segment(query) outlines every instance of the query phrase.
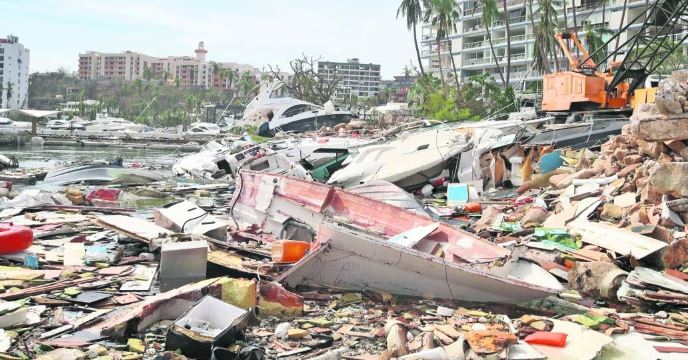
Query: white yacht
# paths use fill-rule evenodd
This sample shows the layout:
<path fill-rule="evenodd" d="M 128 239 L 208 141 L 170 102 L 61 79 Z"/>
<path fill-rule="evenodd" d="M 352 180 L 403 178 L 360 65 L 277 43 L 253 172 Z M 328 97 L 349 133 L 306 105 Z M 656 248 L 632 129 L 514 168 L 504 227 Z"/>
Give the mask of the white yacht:
<path fill-rule="evenodd" d="M 325 127 L 332 127 L 340 123 L 347 123 L 358 116 L 351 112 L 335 110 L 333 105 L 324 107 L 287 96 L 284 96 L 283 82 L 273 81 L 262 88 L 260 92 L 246 107 L 244 114 L 244 120 L 251 120 L 259 126 L 259 135 L 270 136 L 277 132 L 292 132 L 299 133 L 316 130 Z M 268 112 L 273 114 L 272 120 L 268 121 Z"/>
<path fill-rule="evenodd" d="M 53 130 L 85 130 L 87 125 L 91 123 L 79 118 L 75 118 L 70 120 L 62 119 L 58 119 L 47 121 L 46 128 Z"/>
<path fill-rule="evenodd" d="M 204 122 L 198 122 L 193 124 L 186 132 L 187 134 L 198 135 L 219 135 L 221 129 L 217 124 Z"/>
<path fill-rule="evenodd" d="M 142 124 L 138 124 L 122 118 L 110 117 L 106 115 L 104 116 L 99 116 L 97 119 L 86 126 L 86 131 L 121 132 L 143 132 L 146 128 L 146 126 Z"/>

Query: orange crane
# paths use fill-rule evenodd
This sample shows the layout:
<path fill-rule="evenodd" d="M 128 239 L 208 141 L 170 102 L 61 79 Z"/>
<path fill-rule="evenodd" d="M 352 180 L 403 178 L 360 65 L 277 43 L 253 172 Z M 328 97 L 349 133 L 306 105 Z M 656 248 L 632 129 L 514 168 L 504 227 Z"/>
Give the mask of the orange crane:
<path fill-rule="evenodd" d="M 575 110 L 579 111 L 601 109 L 620 109 L 628 107 L 630 103 L 627 83 L 620 83 L 611 91 L 607 91 L 607 84 L 613 79 L 615 70 L 619 67 L 620 62 L 613 63 L 606 72 L 601 72 L 574 32 L 566 33 L 559 32 L 555 34 L 555 38 L 561 47 L 569 63 L 571 70 L 544 75 L 543 86 L 542 111 L 568 111 Z M 580 58 L 576 57 L 571 50 L 566 40 L 570 40 L 583 56 Z"/>
<path fill-rule="evenodd" d="M 648 76 L 653 73 L 672 52 L 688 38 L 688 32 L 680 33 L 688 24 L 688 0 L 659 0 L 651 4 L 623 27 L 600 47 L 591 53 L 581 44 L 575 32 L 558 32 L 554 35 L 569 63 L 569 70 L 544 75 L 542 103 L 541 110 L 559 115 L 574 114 L 578 112 L 599 112 L 629 114 L 635 104 L 653 101 L 653 89 L 640 89 Z M 613 41 L 619 47 L 612 50 L 598 63 L 593 60 L 594 56 L 603 53 Z M 575 56 L 569 43 L 573 45 L 582 56 Z M 639 27 L 635 33 L 625 31 L 631 26 Z M 681 35 L 677 42 L 671 41 L 678 31 Z M 600 65 L 609 62 L 605 71 L 600 70 Z M 623 61 L 613 61 L 614 58 L 623 54 Z M 623 33 L 628 37 L 622 43 L 619 38 Z"/>

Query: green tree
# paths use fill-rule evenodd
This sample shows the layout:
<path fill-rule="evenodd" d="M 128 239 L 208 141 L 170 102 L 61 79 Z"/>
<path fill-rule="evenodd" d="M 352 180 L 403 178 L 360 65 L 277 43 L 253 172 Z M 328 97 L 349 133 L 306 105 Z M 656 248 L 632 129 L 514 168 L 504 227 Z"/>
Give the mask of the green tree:
<path fill-rule="evenodd" d="M 0 108 L 4 108 L 5 107 L 3 103 L 3 95 L 2 97 L 4 90 L 4 85 L 2 81 L 0 81 Z"/>
<path fill-rule="evenodd" d="M 249 94 L 250 90 L 252 89 L 254 85 L 253 76 L 249 71 L 244 71 L 241 75 L 239 79 L 238 87 L 239 89 L 239 93 L 244 97 Z"/>
<path fill-rule="evenodd" d="M 152 79 L 153 77 L 153 72 L 151 68 L 152 67 L 146 67 L 143 72 L 143 77 L 149 84 Z"/>
<path fill-rule="evenodd" d="M 412 30 L 414 43 L 417 56 L 417 60 L 419 64 L 421 75 L 425 74 L 421 58 L 418 44 L 416 27 L 418 23 L 422 21 L 423 17 L 423 10 L 421 4 L 421 0 L 403 0 L 397 10 L 397 19 L 401 16 L 406 17 L 407 26 L 408 30 Z"/>
<path fill-rule="evenodd" d="M 136 79 L 134 82 L 135 86 L 137 90 L 138 95 L 141 96 L 142 88 L 142 81 L 140 79 Z"/>
<path fill-rule="evenodd" d="M 452 47 L 452 41 L 448 38 L 452 30 L 456 33 L 456 23 L 460 16 L 459 12 L 460 8 L 456 0 L 426 0 L 426 21 L 428 21 L 436 28 L 436 42 L 438 49 L 438 59 L 440 59 L 440 44 L 441 40 L 445 40 L 448 46 L 449 54 L 456 82 L 457 92 L 460 92 L 460 85 L 458 79 L 458 73 L 455 64 Z M 440 72 L 443 85 L 446 89 L 446 83 L 440 62 Z"/>
<path fill-rule="evenodd" d="M 493 21 L 499 17 L 499 11 L 497 7 L 496 0 L 480 0 L 482 7 L 482 22 L 485 29 L 488 42 L 491 52 L 492 56 L 497 67 L 498 73 L 502 82 L 502 83 L 506 85 L 506 81 L 501 67 L 493 45 L 491 33 L 490 26 Z"/>
<path fill-rule="evenodd" d="M 557 12 L 553 5 L 553 0 L 540 0 L 537 15 L 539 19 L 538 25 L 535 28 L 535 45 L 533 51 L 533 55 L 536 67 L 546 73 L 550 73 L 550 67 L 549 60 L 554 61 L 554 66 L 557 72 L 559 71 L 559 63 L 557 58 L 558 44 L 554 38 L 554 34 L 558 27 Z M 531 20 L 535 17 L 532 8 L 532 0 L 528 0 L 531 14 Z"/>
<path fill-rule="evenodd" d="M 238 76 L 238 69 L 234 69 L 228 68 L 229 69 L 225 69 L 225 78 L 226 78 L 228 82 L 227 89 L 230 93 L 233 91 L 233 83 L 237 80 Z"/>

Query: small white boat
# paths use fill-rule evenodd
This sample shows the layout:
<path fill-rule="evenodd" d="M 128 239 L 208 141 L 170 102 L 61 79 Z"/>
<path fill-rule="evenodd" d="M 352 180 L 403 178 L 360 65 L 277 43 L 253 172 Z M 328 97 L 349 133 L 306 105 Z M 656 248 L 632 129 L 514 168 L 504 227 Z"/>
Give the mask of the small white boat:
<path fill-rule="evenodd" d="M 146 128 L 146 126 L 142 124 L 138 124 L 122 118 L 116 118 L 107 116 L 103 116 L 98 118 L 90 124 L 86 126 L 86 131 L 117 132 L 143 132 Z"/>
<path fill-rule="evenodd" d="M 220 135 L 220 128 L 217 124 L 204 122 L 199 122 L 194 124 L 184 133 L 194 135 Z"/>
<path fill-rule="evenodd" d="M 72 120 L 58 119 L 47 121 L 46 128 L 53 130 L 85 130 L 87 125 L 91 122 L 89 122 L 81 119 L 77 118 Z"/>
<path fill-rule="evenodd" d="M 32 124 L 27 122 L 17 122 L 5 117 L 0 117 L 0 129 L 5 129 L 24 130 L 28 130 L 30 131 L 32 127 Z"/>

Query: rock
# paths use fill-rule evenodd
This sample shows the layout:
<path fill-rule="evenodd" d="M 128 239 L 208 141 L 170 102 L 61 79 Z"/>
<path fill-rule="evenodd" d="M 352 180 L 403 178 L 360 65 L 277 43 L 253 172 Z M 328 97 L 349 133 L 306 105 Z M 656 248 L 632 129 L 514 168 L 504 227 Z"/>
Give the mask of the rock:
<path fill-rule="evenodd" d="M 636 163 L 627 166 L 620 170 L 618 173 L 619 178 L 624 178 L 628 176 L 630 174 L 634 172 L 637 168 L 641 166 L 641 163 Z"/>
<path fill-rule="evenodd" d="M 129 338 L 127 342 L 128 347 L 129 351 L 141 354 L 145 352 L 145 347 L 142 340 L 133 338 Z"/>
<path fill-rule="evenodd" d="M 654 142 L 646 141 L 638 139 L 636 142 L 638 146 L 641 153 L 645 154 L 653 158 L 657 158 L 660 154 L 664 152 L 665 150 L 664 144 L 661 142 Z M 627 163 L 625 158 L 624 161 L 627 165 L 636 163 L 634 162 Z M 642 162 L 642 157 L 641 159 L 636 162 Z"/>
<path fill-rule="evenodd" d="M 257 304 L 256 300 L 257 298 L 257 284 L 255 280 L 250 280 L 239 278 L 225 278 L 222 282 L 222 294 L 221 299 L 225 302 L 244 309 L 255 308 Z"/>
<path fill-rule="evenodd" d="M 688 161 L 688 147 L 681 150 L 679 154 L 684 161 Z"/>
<path fill-rule="evenodd" d="M 684 142 L 679 140 L 670 140 L 672 141 L 667 141 L 663 144 L 677 154 L 680 155 L 683 150 L 687 148 Z"/>
<path fill-rule="evenodd" d="M 630 165 L 635 164 L 642 163 L 643 160 L 641 156 L 639 155 L 628 155 L 623 159 L 623 163 L 626 165 Z"/>
<path fill-rule="evenodd" d="M 654 172 L 650 178 L 650 185 L 652 190 L 660 194 L 670 194 L 678 198 L 688 196 L 688 162 L 674 162 L 670 163 L 661 164 L 658 169 Z"/>
<path fill-rule="evenodd" d="M 679 116 L 675 115 L 668 116 L 664 115 L 654 115 L 631 118 L 632 134 L 640 140 L 652 141 L 688 140 L 688 116 L 683 114 Z"/>
<path fill-rule="evenodd" d="M 677 71 L 673 71 L 669 78 L 684 88 L 684 90 L 688 90 L 688 85 L 686 85 L 688 82 L 688 70 L 675 70 Z"/>
<path fill-rule="evenodd" d="M 309 332 L 306 330 L 295 328 L 290 328 L 287 333 L 288 338 L 291 339 L 301 339 L 309 335 Z"/>
<path fill-rule="evenodd" d="M 620 219 L 622 215 L 623 208 L 620 207 L 609 203 L 605 203 L 607 204 L 604 204 L 603 209 L 600 215 L 600 219 L 607 221 L 612 221 Z"/>
<path fill-rule="evenodd" d="M 530 207 L 521 220 L 521 223 L 524 228 L 538 227 L 548 218 L 549 214 L 547 210 L 537 206 Z"/>
<path fill-rule="evenodd" d="M 688 262 L 688 239 L 683 239 L 681 240 L 675 241 L 672 243 L 662 251 L 661 262 L 664 268 L 669 269 L 677 268 L 682 265 Z"/>
<path fill-rule="evenodd" d="M 409 350 L 407 346 L 407 335 L 408 331 L 406 327 L 401 322 L 394 320 L 386 322 L 385 326 L 387 350 L 392 357 L 397 357 L 408 354 Z"/>
<path fill-rule="evenodd" d="M 598 261 L 596 262 L 575 262 L 574 267 L 568 272 L 568 280 L 570 288 L 590 295 L 594 297 L 601 297 L 607 299 L 616 299 L 616 291 L 628 274 L 612 263 Z"/>
<path fill-rule="evenodd" d="M 81 360 L 86 359 L 86 354 L 82 351 L 78 349 L 59 348 L 44 354 L 40 355 L 34 359 L 39 360 Z"/>
<path fill-rule="evenodd" d="M 624 159 L 628 154 L 628 150 L 624 148 L 617 148 L 613 153 L 613 157 L 618 161 L 620 161 Z"/>

